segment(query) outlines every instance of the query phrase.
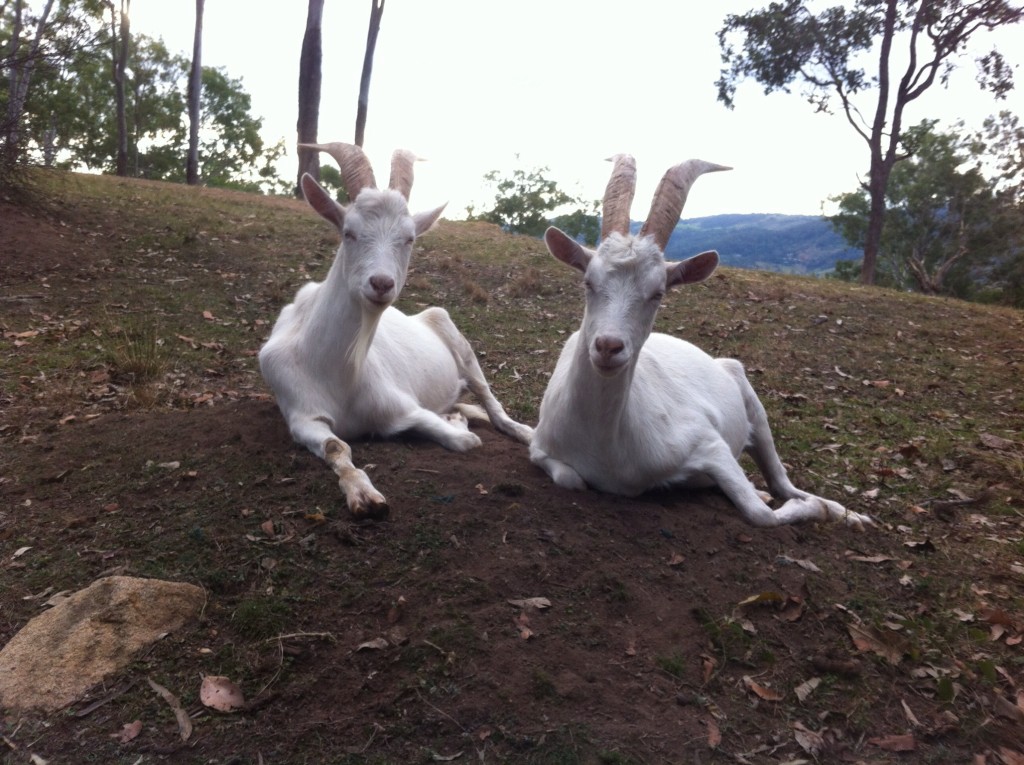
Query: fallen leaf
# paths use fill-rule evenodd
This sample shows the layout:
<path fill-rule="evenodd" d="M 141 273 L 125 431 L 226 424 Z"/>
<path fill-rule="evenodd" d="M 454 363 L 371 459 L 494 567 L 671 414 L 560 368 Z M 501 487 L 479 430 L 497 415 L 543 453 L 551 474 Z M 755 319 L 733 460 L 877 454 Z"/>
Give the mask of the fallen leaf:
<path fill-rule="evenodd" d="M 519 614 L 516 620 L 516 625 L 521 639 L 528 640 L 532 637 L 534 633 L 529 627 L 529 619 L 525 612 Z"/>
<path fill-rule="evenodd" d="M 818 756 L 824 747 L 824 739 L 820 734 L 810 730 L 799 722 L 793 723 L 794 735 L 797 742 L 803 750 L 814 757 Z"/>
<path fill-rule="evenodd" d="M 166 688 L 147 677 L 147 681 L 150 686 L 171 708 L 175 716 L 179 729 L 179 734 L 183 742 L 188 740 L 193 730 L 192 722 L 188 714 L 181 705 L 177 697 Z"/>
<path fill-rule="evenodd" d="M 846 556 L 848 560 L 874 564 L 878 564 L 896 560 L 898 559 L 888 556 L 882 555 L 866 556 L 851 554 L 848 552 Z"/>
<path fill-rule="evenodd" d="M 901 699 L 901 704 L 907 721 L 914 727 L 920 727 L 920 723 L 904 699 Z"/>
<path fill-rule="evenodd" d="M 878 747 L 887 751 L 898 752 L 916 751 L 916 741 L 913 734 L 904 734 L 902 735 L 893 735 L 868 739 L 868 743 Z"/>
<path fill-rule="evenodd" d="M 808 560 L 803 560 L 793 559 L 784 555 L 779 555 L 776 559 L 777 563 L 796 565 L 807 570 L 820 574 L 821 570 L 814 563 Z"/>
<path fill-rule="evenodd" d="M 1010 440 L 984 432 L 979 434 L 979 438 L 983 445 L 994 450 L 1005 451 L 1013 449 L 1015 443 Z"/>
<path fill-rule="evenodd" d="M 233 712 L 245 706 L 244 696 L 240 688 L 227 677 L 207 675 L 203 678 L 200 690 L 200 701 L 205 706 L 221 712 Z"/>
<path fill-rule="evenodd" d="M 739 602 L 737 606 L 741 607 L 756 604 L 764 604 L 769 603 L 773 604 L 783 602 L 784 598 L 780 593 L 772 591 L 765 591 L 756 595 L 750 596 Z"/>
<path fill-rule="evenodd" d="M 711 717 L 707 717 L 704 722 L 708 729 L 707 742 L 708 748 L 715 749 L 722 743 L 722 737 L 720 729 L 716 721 Z"/>
<path fill-rule="evenodd" d="M 850 623 L 847 628 L 855 647 L 862 652 L 870 651 L 884 658 L 892 665 L 896 665 L 901 662 L 905 651 L 902 640 L 897 640 L 890 636 L 886 636 L 871 628 Z"/>
<path fill-rule="evenodd" d="M 684 556 L 677 553 L 673 553 L 667 563 L 668 567 L 677 567 L 683 564 L 686 560 Z"/>
<path fill-rule="evenodd" d="M 357 646 L 357 651 L 370 650 L 380 650 L 389 647 L 388 641 L 384 637 L 379 637 L 362 643 Z"/>
<path fill-rule="evenodd" d="M 768 701 L 782 701 L 783 695 L 769 688 L 754 681 L 750 676 L 743 676 L 743 682 L 747 689 L 762 699 Z"/>
<path fill-rule="evenodd" d="M 709 682 L 717 666 L 717 662 L 715 658 L 706 654 L 701 656 L 702 660 L 702 680 L 705 685 Z"/>
<path fill-rule="evenodd" d="M 802 702 L 817 688 L 821 681 L 820 678 L 815 677 L 809 679 L 795 688 L 794 691 L 800 701 Z"/>
<path fill-rule="evenodd" d="M 115 733 L 109 734 L 111 738 L 116 739 L 118 743 L 128 743 L 137 737 L 143 728 L 143 724 L 140 720 L 136 720 L 130 723 L 124 724 L 121 730 Z"/>
<path fill-rule="evenodd" d="M 526 608 L 531 607 L 540 610 L 545 610 L 551 607 L 551 603 L 549 599 L 542 597 L 531 597 L 531 598 L 508 600 L 507 602 L 512 605 L 519 608 Z"/>
<path fill-rule="evenodd" d="M 266 536 L 271 537 L 275 537 L 275 528 L 273 520 L 267 520 L 262 523 L 260 527 Z"/>
<path fill-rule="evenodd" d="M 904 546 L 914 552 L 925 553 L 931 553 L 936 551 L 936 548 L 929 538 L 926 538 L 921 541 L 909 541 L 904 543 Z"/>

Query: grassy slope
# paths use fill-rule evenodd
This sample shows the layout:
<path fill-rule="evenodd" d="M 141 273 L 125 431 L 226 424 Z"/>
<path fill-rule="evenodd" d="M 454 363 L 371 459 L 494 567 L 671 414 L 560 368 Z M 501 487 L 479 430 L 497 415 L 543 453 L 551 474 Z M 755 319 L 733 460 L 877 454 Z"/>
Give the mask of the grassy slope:
<path fill-rule="evenodd" d="M 917 565 L 905 586 L 931 607 L 926 615 L 902 614 L 900 632 L 929 699 L 950 694 L 949 708 L 983 729 L 985 718 L 1003 722 L 982 699 L 987 688 L 1012 697 L 1000 670 L 1019 678 L 1024 667 L 1019 645 L 1005 642 L 1022 631 L 1024 460 L 1020 390 L 1024 320 L 1020 312 L 797 277 L 723 269 L 705 285 L 671 294 L 658 317 L 658 329 L 684 336 L 712 353 L 743 359 L 777 430 L 780 452 L 805 485 L 879 518 L 890 557 L 894 549 Z M 303 281 L 324 275 L 335 245 L 333 233 L 299 202 L 99 177 L 48 175 L 39 178 L 39 201 L 32 213 L 40 221 L 60 220 L 45 257 L 37 254 L 3 279 L 0 356 L 0 435 L 7 456 L 0 458 L 0 480 L 10 481 L 18 469 L 16 449 L 62 431 L 68 423 L 116 410 L 186 409 L 265 395 L 253 358 L 276 313 Z M 580 298 L 574 274 L 547 256 L 540 241 L 505 235 L 490 225 L 444 222 L 420 241 L 401 307 L 444 304 L 477 349 L 495 392 L 514 416 L 531 423 L 558 350 L 579 321 Z M 853 595 L 846 604 L 879 625 L 893 621 L 885 595 L 876 590 L 877 565 L 865 562 L 850 577 Z M 24 531 L 0 515 L 8 530 L 5 558 Z M 993 612 L 1007 615 L 1006 634 L 996 640 Z M 866 536 L 862 556 L 870 559 L 874 542 Z"/>

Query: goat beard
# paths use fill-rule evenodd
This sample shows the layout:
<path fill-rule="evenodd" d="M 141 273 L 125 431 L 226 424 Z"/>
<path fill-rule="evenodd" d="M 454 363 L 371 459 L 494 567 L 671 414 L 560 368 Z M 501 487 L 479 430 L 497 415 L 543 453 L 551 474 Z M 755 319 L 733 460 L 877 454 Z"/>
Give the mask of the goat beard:
<path fill-rule="evenodd" d="M 366 359 L 380 320 L 384 312 L 388 307 L 381 309 L 374 309 L 364 304 L 362 311 L 362 320 L 358 331 L 346 353 L 346 363 L 352 368 L 354 380 L 360 377 L 363 365 Z"/>

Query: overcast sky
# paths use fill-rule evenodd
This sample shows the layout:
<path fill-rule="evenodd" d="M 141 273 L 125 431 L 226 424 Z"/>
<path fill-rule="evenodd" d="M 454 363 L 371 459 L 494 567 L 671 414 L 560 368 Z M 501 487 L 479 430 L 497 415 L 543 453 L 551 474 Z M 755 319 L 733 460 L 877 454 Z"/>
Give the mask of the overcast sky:
<path fill-rule="evenodd" d="M 734 167 L 734 171 L 703 177 L 691 192 L 684 218 L 726 213 L 819 214 L 827 197 L 853 190 L 867 168 L 867 146 L 841 115 L 816 114 L 798 93 L 765 95 L 755 82 L 741 86 L 732 112 L 716 101 L 721 60 L 716 34 L 726 15 L 765 6 L 755 0 L 690 3 L 641 0 L 596 3 L 586 0 L 518 0 L 510 2 L 471 0 L 387 0 L 374 60 L 365 148 L 382 180 L 393 148 L 407 148 L 430 161 L 418 165 L 411 207 L 425 209 L 448 200 L 447 218 L 462 218 L 469 203 L 485 208 L 492 198 L 481 180 L 489 170 L 550 168 L 547 176 L 569 193 L 593 200 L 601 196 L 611 166 L 602 160 L 619 152 L 637 156 L 638 182 L 633 218 L 644 219 L 656 183 L 668 166 L 693 156 Z M 302 0 L 207 0 L 204 19 L 203 65 L 222 67 L 252 95 L 254 115 L 263 119 L 265 141 L 284 139 L 291 155 L 286 175 L 293 175 L 298 66 L 307 3 Z M 323 21 L 323 76 L 319 140 L 352 141 L 370 3 L 365 0 L 326 0 Z M 949 91 L 936 86 L 907 110 L 906 125 L 933 116 L 978 127 L 985 116 L 1007 108 L 1024 119 L 1024 70 L 1015 69 L 1019 88 L 1000 104 L 978 90 L 972 57 L 965 57 Z M 170 50 L 191 57 L 195 4 L 186 0 L 133 0 L 132 31 L 163 38 Z M 1014 66 L 1024 63 L 1024 29 L 1019 26 L 977 39 L 998 45 Z"/>

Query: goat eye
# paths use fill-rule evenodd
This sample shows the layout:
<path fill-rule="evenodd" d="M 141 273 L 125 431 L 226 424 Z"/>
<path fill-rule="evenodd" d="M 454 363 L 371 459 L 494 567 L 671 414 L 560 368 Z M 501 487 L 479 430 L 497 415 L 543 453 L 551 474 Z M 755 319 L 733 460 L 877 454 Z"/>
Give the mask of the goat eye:
<path fill-rule="evenodd" d="M 658 291 L 651 296 L 651 301 L 654 302 L 660 303 L 663 299 L 666 294 L 662 291 Z"/>
<path fill-rule="evenodd" d="M 352 231 L 345 230 L 343 234 L 344 239 L 348 241 L 356 241 L 357 237 Z"/>

